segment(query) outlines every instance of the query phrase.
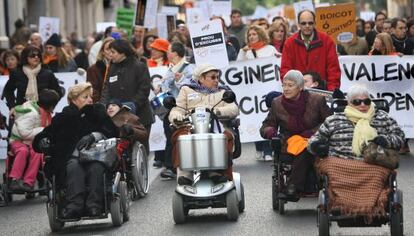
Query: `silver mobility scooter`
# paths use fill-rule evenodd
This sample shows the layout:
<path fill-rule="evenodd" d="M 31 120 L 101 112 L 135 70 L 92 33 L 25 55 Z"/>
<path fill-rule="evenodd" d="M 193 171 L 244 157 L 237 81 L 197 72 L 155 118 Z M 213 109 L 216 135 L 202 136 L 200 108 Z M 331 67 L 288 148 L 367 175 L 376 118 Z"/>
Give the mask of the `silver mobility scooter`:
<path fill-rule="evenodd" d="M 239 213 L 243 212 L 245 207 L 244 191 L 239 173 L 233 172 L 233 180 L 215 184 L 206 172 L 210 171 L 227 169 L 228 165 L 228 157 L 226 136 L 221 131 L 219 127 L 218 133 L 211 133 L 211 124 L 212 121 L 218 125 L 219 120 L 225 123 L 226 119 L 220 119 L 214 114 L 214 107 L 210 110 L 203 107 L 198 107 L 191 111 L 191 116 L 183 122 L 191 126 L 192 134 L 180 136 L 177 141 L 180 163 L 180 170 L 193 171 L 194 177 L 194 181 L 192 185 L 177 185 L 173 198 L 173 216 L 176 224 L 184 223 L 188 214 L 190 209 L 215 208 L 227 207 L 227 219 L 235 221 L 239 218 Z M 231 103 L 235 101 L 235 96 L 233 92 L 228 91 L 223 94 L 222 102 Z M 168 109 L 176 105 L 173 99 L 173 105 L 164 103 Z"/>

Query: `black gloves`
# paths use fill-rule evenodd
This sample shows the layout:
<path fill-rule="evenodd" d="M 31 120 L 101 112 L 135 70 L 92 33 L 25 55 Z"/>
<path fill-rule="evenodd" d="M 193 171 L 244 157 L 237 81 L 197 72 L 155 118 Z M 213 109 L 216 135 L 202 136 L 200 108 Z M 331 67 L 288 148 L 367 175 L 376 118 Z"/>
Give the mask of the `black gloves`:
<path fill-rule="evenodd" d="M 89 149 L 89 147 L 95 142 L 95 138 L 92 134 L 88 134 L 90 135 L 87 135 L 81 138 L 81 139 L 77 144 L 76 148 L 79 150 L 84 149 L 84 148 Z"/>
<path fill-rule="evenodd" d="M 37 145 L 38 149 L 39 152 L 42 153 L 47 153 L 51 145 L 50 143 L 50 139 L 47 137 L 45 137 L 39 140 Z"/>
<path fill-rule="evenodd" d="M 125 133 L 125 136 L 130 136 L 134 134 L 134 131 L 132 127 L 130 126 L 132 125 L 126 124 L 125 124 L 121 126 L 121 131 L 124 135 Z"/>
<path fill-rule="evenodd" d="M 386 147 L 388 142 L 387 143 L 387 139 L 383 136 L 378 136 L 376 137 L 371 141 L 376 144 L 377 144 L 377 145 L 382 147 Z"/>
<path fill-rule="evenodd" d="M 345 96 L 341 90 L 337 88 L 337 89 L 334 90 L 332 96 L 332 98 L 337 99 L 345 99 Z"/>
<path fill-rule="evenodd" d="M 311 144 L 311 149 L 318 157 L 323 158 L 328 156 L 329 150 L 329 146 L 326 142 L 319 140 L 312 143 Z"/>

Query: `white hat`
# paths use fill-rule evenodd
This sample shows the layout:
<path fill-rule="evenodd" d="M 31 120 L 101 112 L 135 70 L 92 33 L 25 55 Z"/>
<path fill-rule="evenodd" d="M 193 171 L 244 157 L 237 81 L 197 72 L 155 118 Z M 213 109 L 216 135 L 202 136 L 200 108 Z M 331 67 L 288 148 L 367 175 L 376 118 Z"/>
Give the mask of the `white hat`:
<path fill-rule="evenodd" d="M 193 72 L 193 80 L 198 81 L 198 80 L 201 76 L 203 74 L 210 71 L 221 71 L 216 66 L 209 64 L 201 64 L 196 67 Z"/>

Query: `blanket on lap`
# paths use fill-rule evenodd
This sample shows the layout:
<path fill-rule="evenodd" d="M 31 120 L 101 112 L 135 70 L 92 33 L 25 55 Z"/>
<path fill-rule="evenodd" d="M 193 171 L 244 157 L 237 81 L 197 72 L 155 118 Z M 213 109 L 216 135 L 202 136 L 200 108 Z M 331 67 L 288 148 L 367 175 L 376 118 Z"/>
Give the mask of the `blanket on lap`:
<path fill-rule="evenodd" d="M 345 159 L 333 157 L 329 157 L 320 161 L 317 166 L 320 173 L 328 176 L 329 185 L 328 189 L 329 199 L 328 209 L 333 210 L 339 209 L 342 215 L 364 215 L 367 223 L 371 222 L 373 217 L 385 215 L 385 208 L 388 201 L 388 195 L 390 190 L 387 184 L 391 170 L 377 165 L 371 165 L 359 160 Z"/>

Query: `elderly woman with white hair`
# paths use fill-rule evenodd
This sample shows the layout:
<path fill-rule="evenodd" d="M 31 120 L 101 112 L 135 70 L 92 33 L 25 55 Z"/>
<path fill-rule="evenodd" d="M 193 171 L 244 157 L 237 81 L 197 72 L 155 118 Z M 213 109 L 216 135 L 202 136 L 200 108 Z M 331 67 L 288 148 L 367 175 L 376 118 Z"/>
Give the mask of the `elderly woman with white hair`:
<path fill-rule="evenodd" d="M 359 85 L 353 85 L 348 91 L 347 96 L 348 104 L 344 111 L 333 115 L 325 120 L 315 135 L 310 138 L 308 148 L 309 151 L 322 157 L 330 156 L 349 159 L 363 160 L 362 154 L 362 148 L 369 141 L 373 140 L 374 143 L 383 147 L 398 150 L 404 142 L 404 134 L 397 122 L 384 111 L 375 108 L 374 104 L 370 98 L 369 93 L 366 87 Z"/>
<path fill-rule="evenodd" d="M 170 122 L 173 124 L 177 121 L 182 121 L 185 117 L 189 115 L 188 112 L 197 107 L 204 107 L 210 109 L 215 105 L 214 112 L 219 116 L 234 118 L 238 116 L 239 110 L 236 103 L 226 103 L 221 100 L 225 91 L 230 89 L 228 87 L 219 85 L 220 70 L 215 66 L 207 64 L 203 64 L 196 67 L 193 73 L 193 78 L 190 83 L 182 86 L 176 100 L 177 107 L 174 107 L 171 111 L 169 117 Z M 177 168 L 177 180 L 179 185 L 190 184 L 193 182 L 193 177 L 191 172 L 187 171 L 183 171 L 179 169 L 179 161 L 176 143 L 178 136 L 188 134 L 190 133 L 187 127 L 181 127 L 174 132 L 172 137 L 173 151 L 173 164 L 174 168 Z M 216 175 L 218 172 L 211 172 L 212 179 L 216 182 L 222 182 L 228 180 L 232 180 L 232 169 L 230 164 L 228 169 Z M 225 130 L 224 133 L 227 137 L 229 142 L 229 152 L 233 152 L 233 137 L 230 131 Z"/>
<path fill-rule="evenodd" d="M 278 135 L 282 137 L 282 153 L 287 153 L 295 156 L 292 166 L 292 173 L 289 179 L 287 188 L 285 194 L 289 196 L 297 196 L 297 193 L 305 191 L 305 187 L 307 172 L 313 167 L 314 157 L 306 149 L 307 139 L 313 135 L 322 123 L 331 113 L 324 97 L 320 95 L 310 93 L 304 90 L 304 79 L 302 73 L 297 70 L 291 70 L 286 73 L 282 84 L 283 94 L 273 100 L 267 117 L 263 122 L 260 131 L 263 138 L 270 139 Z"/>

